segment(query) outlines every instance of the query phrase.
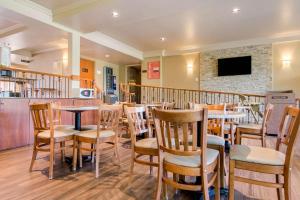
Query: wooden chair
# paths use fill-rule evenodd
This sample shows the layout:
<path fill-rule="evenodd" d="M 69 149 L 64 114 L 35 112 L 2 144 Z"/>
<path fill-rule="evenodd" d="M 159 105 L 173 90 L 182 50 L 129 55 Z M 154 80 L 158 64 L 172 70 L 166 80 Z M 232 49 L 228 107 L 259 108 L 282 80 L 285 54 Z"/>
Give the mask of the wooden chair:
<path fill-rule="evenodd" d="M 153 166 L 156 167 L 158 166 L 158 163 L 153 162 L 153 158 L 154 156 L 158 156 L 158 147 L 156 138 L 153 138 L 151 132 L 152 134 L 151 128 L 147 114 L 145 120 L 143 116 L 146 110 L 145 107 L 127 107 L 126 109 L 129 126 L 131 134 L 131 150 L 132 148 L 131 165 L 130 170 L 132 175 L 134 168 L 134 163 L 138 163 L 144 165 L 150 166 L 150 174 L 154 173 L 153 172 Z M 144 139 L 139 140 L 138 141 L 136 135 L 147 134 L 148 137 Z M 139 158 L 144 156 L 149 156 L 150 161 L 146 161 Z"/>
<path fill-rule="evenodd" d="M 120 137 L 121 139 L 123 135 L 123 131 L 128 133 L 129 131 L 129 126 L 127 117 L 126 108 L 127 107 L 132 107 L 136 106 L 136 103 L 134 102 L 132 103 L 124 102 L 119 103 L 122 105 L 122 114 L 120 119 L 120 123 L 121 129 Z"/>
<path fill-rule="evenodd" d="M 235 145 L 231 148 L 230 153 L 230 165 L 229 188 L 229 199 L 232 200 L 234 199 L 234 182 L 236 181 L 259 185 L 268 187 L 272 187 L 277 189 L 277 193 L 278 199 L 281 199 L 281 189 L 284 188 L 284 195 L 286 200 L 291 199 L 291 173 L 294 149 L 294 145 L 298 134 L 298 130 L 300 122 L 300 109 L 291 107 L 286 107 L 281 122 L 276 146 L 276 150 L 271 149 L 262 147 L 241 145 Z M 234 173 L 234 169 L 238 169 L 252 171 L 262 173 L 272 174 L 276 176 L 276 183 L 270 182 L 260 181 L 248 178 L 236 176 Z M 286 147 L 285 154 L 280 151 L 282 146 Z M 283 176 L 283 183 L 280 182 L 280 176 Z"/>
<path fill-rule="evenodd" d="M 92 130 L 82 131 L 79 133 L 75 134 L 75 143 L 73 153 L 74 151 L 73 162 L 73 170 L 76 171 L 77 159 L 77 151 L 79 155 L 80 167 L 82 169 L 82 150 L 91 152 L 95 152 L 95 154 L 96 160 L 96 178 L 100 177 L 99 176 L 99 169 L 100 157 L 101 151 L 114 148 L 114 153 L 120 165 L 120 159 L 118 149 L 118 132 L 119 120 L 121 113 L 121 107 L 112 105 L 101 105 L 98 112 L 97 130 Z M 91 144 L 90 148 L 82 146 L 82 143 L 87 143 Z M 101 148 L 103 144 L 111 144 L 111 146 L 105 148 Z"/>
<path fill-rule="evenodd" d="M 225 176 L 226 172 L 225 153 L 225 141 L 224 137 L 221 137 L 217 135 L 209 134 L 207 136 L 207 147 L 213 149 L 218 150 L 220 155 L 220 175 L 221 187 L 225 188 Z M 207 104 L 198 104 L 190 102 L 189 104 L 189 108 L 193 110 L 201 110 L 205 108 L 207 108 Z M 189 140 L 190 142 L 192 141 L 192 137 L 190 136 Z"/>
<path fill-rule="evenodd" d="M 224 137 L 224 139 L 232 144 L 234 144 L 234 135 L 236 131 L 236 127 L 234 122 L 232 121 L 226 121 L 223 123 L 222 123 L 224 119 L 209 119 L 208 122 L 208 129 L 210 133 L 219 136 Z M 207 105 L 207 107 L 209 111 L 214 110 L 222 111 L 226 112 L 226 104 L 215 104 L 211 105 Z M 222 135 L 222 131 L 223 133 L 225 135 Z M 224 124 L 224 126 L 221 125 Z M 224 136 L 227 135 L 227 137 Z M 223 128 L 223 132 L 222 130 Z"/>
<path fill-rule="evenodd" d="M 167 193 L 166 188 L 168 184 L 177 189 L 196 191 L 203 191 L 204 197 L 205 200 L 209 199 L 208 188 L 214 184 L 215 188 L 216 200 L 220 199 L 220 175 L 219 171 L 220 165 L 219 152 L 216 150 L 207 148 L 207 109 L 205 108 L 202 110 L 174 110 L 170 111 L 162 110 L 154 110 L 153 112 L 157 134 L 157 138 L 159 146 L 159 161 L 158 178 L 156 198 L 158 200 L 161 196 L 161 188 L 163 185 L 163 192 L 165 197 L 167 198 Z M 179 182 L 179 176 L 188 176 L 201 177 L 201 184 L 197 183 L 194 185 Z M 201 137 L 198 139 L 197 130 L 197 122 L 201 123 Z M 175 178 L 168 178 L 168 172 L 175 174 Z M 190 131 L 193 139 L 191 144 L 188 140 L 190 134 Z M 196 146 L 199 139 L 200 141 L 200 147 Z M 192 126 L 192 130 L 188 128 Z"/>
<path fill-rule="evenodd" d="M 49 152 L 50 154 L 49 175 L 49 179 L 52 179 L 53 177 L 54 157 L 55 153 L 54 151 L 56 142 L 61 144 L 60 149 L 62 153 L 62 160 L 64 160 L 64 150 L 67 146 L 63 145 L 67 141 L 73 140 L 74 134 L 79 131 L 74 130 L 74 127 L 70 126 L 63 126 L 61 125 L 57 127 L 54 125 L 53 108 L 53 104 L 49 103 L 44 103 L 42 104 L 34 104 L 30 105 L 30 111 L 32 118 L 34 129 L 34 136 L 33 153 L 31 162 L 30 167 L 31 172 L 36 158 L 38 151 Z"/>
<path fill-rule="evenodd" d="M 263 147 L 266 147 L 265 137 L 267 128 L 267 125 L 271 115 L 272 111 L 274 107 L 272 104 L 268 104 L 265 110 L 262 124 L 241 124 L 237 126 L 236 136 L 237 144 L 241 144 L 242 137 L 243 138 L 260 140 L 262 144 Z"/>
<path fill-rule="evenodd" d="M 151 127 L 152 135 L 154 136 L 155 129 L 154 120 L 152 114 L 153 109 L 162 109 L 163 107 L 163 103 L 157 103 L 153 104 L 145 104 L 146 112 L 147 117 L 148 115 L 150 125 Z"/>

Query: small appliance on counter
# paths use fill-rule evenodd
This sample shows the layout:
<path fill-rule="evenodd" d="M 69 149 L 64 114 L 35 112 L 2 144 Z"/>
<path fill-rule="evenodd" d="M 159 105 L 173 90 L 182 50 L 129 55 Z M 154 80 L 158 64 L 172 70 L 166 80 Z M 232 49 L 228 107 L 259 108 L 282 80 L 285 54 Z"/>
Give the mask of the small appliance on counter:
<path fill-rule="evenodd" d="M 95 98 L 95 93 L 94 89 L 86 88 L 80 88 L 80 98 Z"/>

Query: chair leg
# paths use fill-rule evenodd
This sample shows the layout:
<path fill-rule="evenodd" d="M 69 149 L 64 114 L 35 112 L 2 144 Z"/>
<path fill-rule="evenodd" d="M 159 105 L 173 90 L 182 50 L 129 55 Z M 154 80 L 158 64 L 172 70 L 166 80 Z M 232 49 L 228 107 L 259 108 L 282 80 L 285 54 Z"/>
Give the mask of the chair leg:
<path fill-rule="evenodd" d="M 100 148 L 100 144 L 99 143 L 95 145 L 94 145 L 96 149 L 96 178 L 100 177 L 99 176 L 99 171 L 100 157 L 101 149 Z"/>
<path fill-rule="evenodd" d="M 281 197 L 281 188 L 277 188 L 276 191 L 277 189 L 277 194 L 278 200 L 279 200 L 283 199 Z M 280 175 L 278 174 L 276 174 L 276 183 L 280 183 Z"/>
<path fill-rule="evenodd" d="M 65 162 L 65 141 L 61 142 L 60 141 L 61 155 L 61 161 L 64 162 Z"/>
<path fill-rule="evenodd" d="M 202 185 L 203 199 L 205 200 L 209 200 L 208 184 L 208 179 L 206 169 L 205 170 L 202 166 L 201 171 L 201 177 Z"/>
<path fill-rule="evenodd" d="M 285 198 L 283 199 L 287 200 L 290 200 L 291 198 L 291 181 L 290 174 L 291 176 L 291 172 L 289 169 L 288 173 L 284 174 L 284 196 Z"/>
<path fill-rule="evenodd" d="M 150 175 L 154 174 L 153 173 L 153 167 L 154 166 L 150 165 Z M 153 163 L 153 156 L 150 155 L 149 158 L 151 163 Z"/>
<path fill-rule="evenodd" d="M 156 195 L 156 200 L 160 200 L 161 194 L 162 183 L 163 169 L 163 165 L 162 158 L 161 160 L 159 156 L 159 161 L 158 172 L 157 176 Z"/>
<path fill-rule="evenodd" d="M 121 162 L 120 161 L 119 149 L 118 144 L 118 138 L 116 137 L 114 144 L 114 152 L 118 162 L 119 167 L 120 165 Z"/>
<path fill-rule="evenodd" d="M 220 155 L 220 177 L 221 187 L 224 188 L 225 188 L 225 180 L 226 170 L 225 155 L 225 148 L 224 146 L 220 146 L 220 151 L 219 149 Z"/>
<path fill-rule="evenodd" d="M 240 133 L 241 135 L 240 128 L 237 128 L 236 131 L 236 140 L 237 144 L 241 144 L 241 136 Z"/>
<path fill-rule="evenodd" d="M 55 146 L 53 139 L 51 139 L 50 144 L 50 157 L 49 172 L 49 179 L 53 179 L 53 175 L 54 161 L 54 144 Z"/>
<path fill-rule="evenodd" d="M 229 200 L 234 200 L 234 174 L 235 162 L 234 160 L 230 160 L 229 169 Z"/>
<path fill-rule="evenodd" d="M 162 184 L 163 192 L 163 197 L 167 200 L 168 200 L 168 199 L 167 184 L 163 182 Z M 167 179 L 168 175 L 168 173 L 165 169 L 161 170 L 163 171 L 163 177 L 166 177 Z"/>
<path fill-rule="evenodd" d="M 95 151 L 92 151 L 91 154 L 91 163 L 94 163 L 95 161 Z M 94 149 L 95 147 L 95 145 L 93 144 L 91 144 L 91 149 Z"/>
<path fill-rule="evenodd" d="M 34 142 L 33 150 L 31 162 L 29 170 L 31 172 L 35 161 L 37 156 L 36 142 Z"/>
<path fill-rule="evenodd" d="M 80 141 L 79 140 L 77 145 L 78 147 L 78 152 L 79 162 L 79 166 L 81 169 L 83 165 L 82 160 L 82 156 L 81 147 L 82 145 Z"/>
<path fill-rule="evenodd" d="M 262 140 L 261 138 L 262 142 L 262 146 L 265 147 L 266 147 L 266 143 L 265 136 L 262 136 Z"/>
<path fill-rule="evenodd" d="M 78 146 L 77 148 L 78 145 L 76 139 L 74 139 L 73 144 L 73 162 L 72 167 L 73 171 L 76 171 L 77 163 L 78 155 L 77 154 L 78 150 L 77 152 Z"/>
<path fill-rule="evenodd" d="M 220 200 L 220 169 L 221 171 L 220 166 L 220 157 L 218 157 L 218 163 L 216 169 L 217 176 L 215 182 L 214 186 L 215 188 L 215 200 Z"/>
<path fill-rule="evenodd" d="M 131 176 L 133 174 L 134 166 L 135 158 L 135 154 L 134 147 L 132 147 L 131 163 L 130 170 Z"/>

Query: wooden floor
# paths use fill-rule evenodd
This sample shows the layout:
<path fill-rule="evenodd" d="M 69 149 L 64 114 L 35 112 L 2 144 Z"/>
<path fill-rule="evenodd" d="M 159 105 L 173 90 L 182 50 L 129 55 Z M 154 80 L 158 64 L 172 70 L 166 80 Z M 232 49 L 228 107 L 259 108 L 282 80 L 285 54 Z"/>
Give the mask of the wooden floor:
<path fill-rule="evenodd" d="M 84 168 L 75 173 L 71 172 L 67 164 L 61 163 L 59 153 L 56 157 L 55 176 L 55 180 L 48 180 L 48 159 L 47 154 L 39 154 L 39 160 L 36 161 L 34 168 L 35 172 L 29 173 L 28 170 L 32 151 L 31 147 L 24 147 L 17 149 L 0 152 L 0 200 L 19 199 L 25 200 L 30 199 L 83 199 L 124 200 L 131 199 L 144 200 L 153 199 L 156 185 L 156 180 L 155 176 L 150 176 L 148 168 L 143 166 L 136 165 L 135 172 L 135 176 L 129 177 L 130 145 L 128 139 L 123 139 L 120 150 L 121 154 L 121 166 L 115 166 L 111 160 L 112 155 L 111 151 L 104 152 L 101 156 L 100 173 L 100 178 L 96 179 L 93 165 L 90 163 L 84 163 Z M 252 186 L 236 182 L 236 199 L 276 199 L 276 190 L 257 186 Z M 292 172 L 292 200 L 300 200 L 300 139 L 297 145 L 294 166 Z M 181 191 L 176 196 L 171 188 L 169 191 L 169 199 L 199 199 L 199 194 Z M 259 179 L 263 179 L 274 180 L 275 178 L 269 175 L 263 175 L 255 173 L 236 172 L 248 176 L 255 177 Z M 267 143 L 269 147 L 274 147 L 274 138 L 268 138 Z M 249 144 L 249 140 L 244 142 Z"/>

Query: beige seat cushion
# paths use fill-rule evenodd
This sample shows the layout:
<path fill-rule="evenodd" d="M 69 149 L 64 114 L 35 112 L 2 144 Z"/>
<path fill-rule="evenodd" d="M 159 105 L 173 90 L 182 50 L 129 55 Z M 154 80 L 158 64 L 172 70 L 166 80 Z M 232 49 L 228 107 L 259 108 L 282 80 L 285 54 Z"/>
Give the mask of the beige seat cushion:
<path fill-rule="evenodd" d="M 215 135 L 208 134 L 207 137 L 207 144 L 216 145 L 225 146 L 225 139 L 219 136 L 215 136 Z"/>
<path fill-rule="evenodd" d="M 216 145 L 224 146 L 225 144 L 225 139 L 219 136 L 215 136 L 215 135 L 208 134 L 207 137 L 207 144 Z M 192 134 L 191 136 L 190 134 L 188 139 L 189 143 L 192 143 Z"/>
<path fill-rule="evenodd" d="M 97 131 L 95 130 L 91 130 L 87 131 L 82 131 L 78 133 L 74 134 L 77 136 L 88 138 L 95 139 L 97 138 Z M 106 138 L 108 137 L 115 136 L 116 133 L 112 130 L 101 130 L 99 136 L 101 138 Z"/>
<path fill-rule="evenodd" d="M 258 130 L 262 129 L 262 125 L 260 124 L 239 124 L 238 127 L 239 128 L 254 129 Z"/>
<path fill-rule="evenodd" d="M 63 130 L 74 129 L 76 128 L 72 125 L 54 125 L 54 129 L 57 130 Z"/>
<path fill-rule="evenodd" d="M 286 155 L 281 152 L 272 149 L 255 146 L 239 145 L 234 145 L 230 150 L 230 159 L 235 160 L 249 162 L 254 163 L 271 165 L 280 166 L 284 165 L 285 160 L 285 156 Z"/>
<path fill-rule="evenodd" d="M 200 155 L 192 156 L 180 156 L 167 153 L 165 153 L 164 160 L 169 163 L 175 164 L 180 166 L 191 167 L 200 167 L 201 165 L 201 160 Z M 207 165 L 208 165 L 214 162 L 217 158 L 219 154 L 219 153 L 217 150 L 211 149 L 208 148 L 206 153 L 207 161 Z"/>
<path fill-rule="evenodd" d="M 158 149 L 157 139 L 155 138 L 146 138 L 144 139 L 138 140 L 135 144 L 136 147 L 147 148 L 154 149 Z"/>
<path fill-rule="evenodd" d="M 54 127 L 54 138 L 59 138 L 71 136 L 79 132 L 80 131 L 74 130 L 74 127 L 70 125 L 58 125 Z M 50 130 L 45 130 L 47 131 L 40 132 L 38 135 L 39 138 L 50 138 Z"/>

